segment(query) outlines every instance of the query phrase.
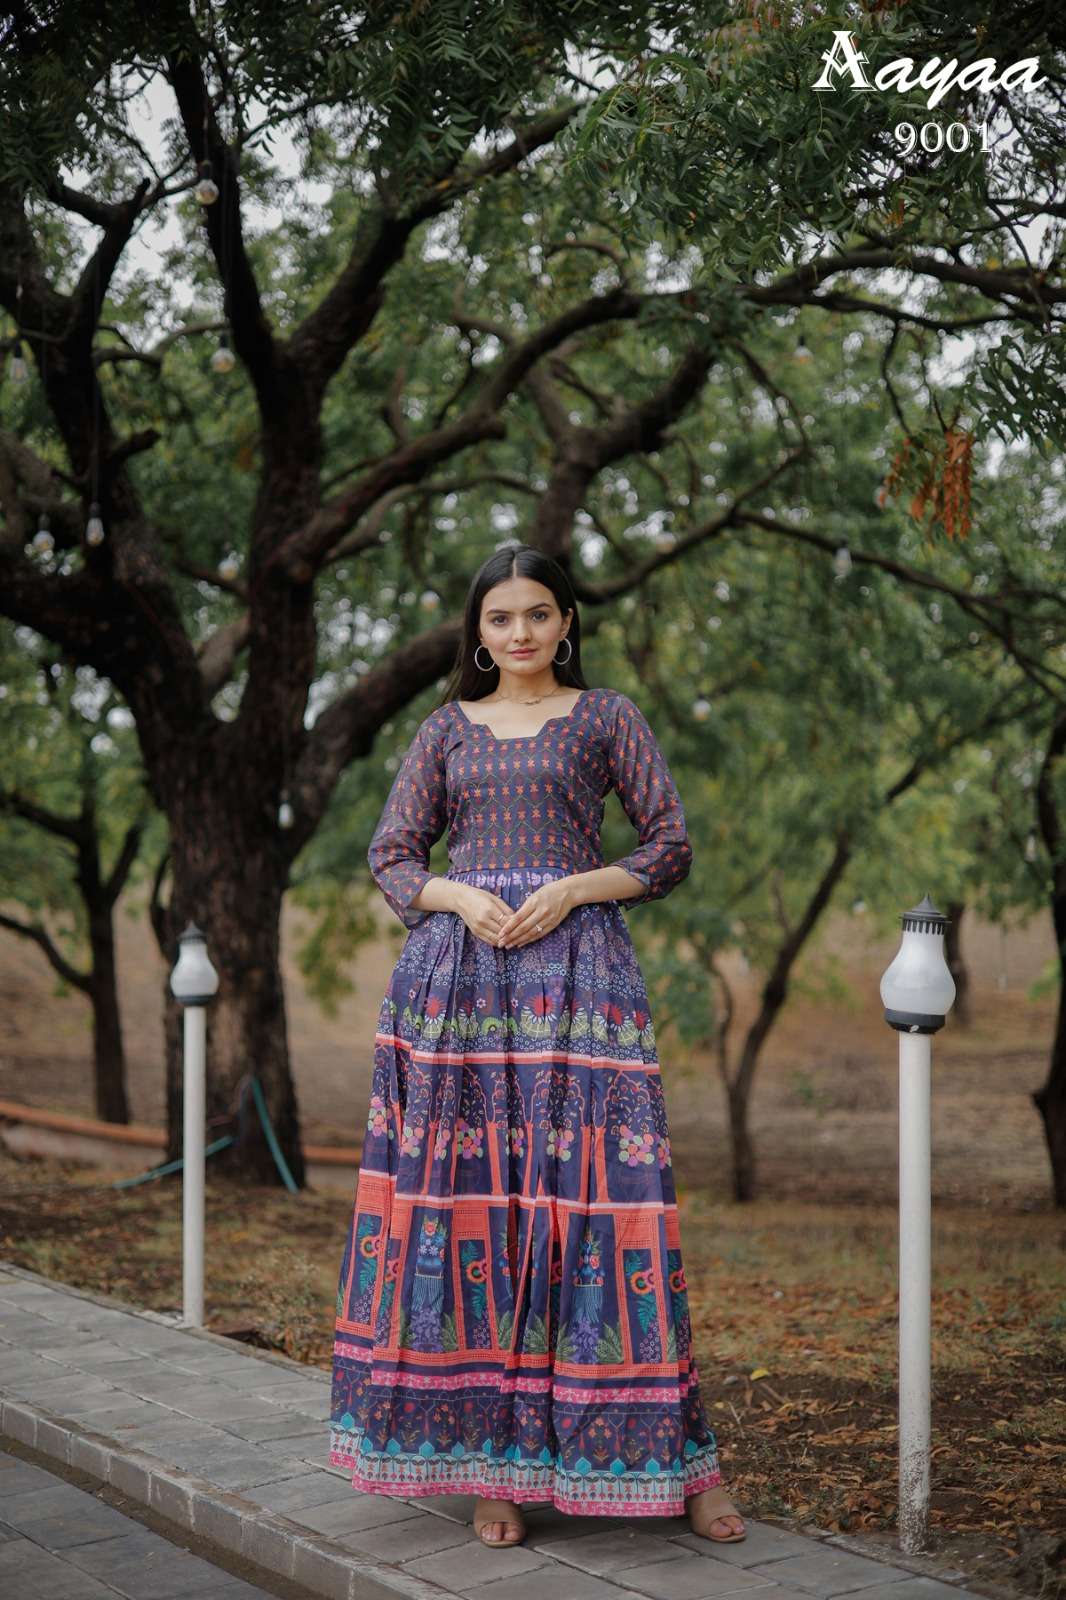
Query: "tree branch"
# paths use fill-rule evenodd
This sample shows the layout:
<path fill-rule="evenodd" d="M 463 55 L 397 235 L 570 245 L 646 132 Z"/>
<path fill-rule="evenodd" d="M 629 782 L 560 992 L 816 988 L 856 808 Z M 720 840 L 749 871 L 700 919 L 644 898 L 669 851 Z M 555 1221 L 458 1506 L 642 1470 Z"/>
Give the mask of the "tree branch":
<path fill-rule="evenodd" d="M 237 158 L 223 138 L 206 86 L 200 61 L 191 57 L 167 57 L 167 76 L 176 98 L 190 150 L 197 165 L 209 159 L 220 191 L 217 201 L 203 208 L 205 226 L 224 291 L 224 311 L 232 332 L 234 347 L 248 371 L 264 418 L 280 424 L 285 419 L 284 386 L 278 382 L 279 358 L 274 336 L 262 305 L 259 289 L 244 241 Z"/>
<path fill-rule="evenodd" d="M 483 182 L 514 170 L 531 152 L 550 143 L 581 109 L 573 105 L 553 111 L 521 131 L 508 146 L 463 173 L 448 173 L 429 184 L 411 205 L 398 214 L 383 207 L 360 221 L 349 260 L 324 299 L 310 312 L 289 340 L 291 354 L 319 393 L 372 323 L 384 299 L 383 281 L 391 267 L 401 258 L 412 233 L 420 224 L 442 213 Z"/>
<path fill-rule="evenodd" d="M 0 926 L 34 942 L 43 950 L 51 965 L 61 978 L 84 993 L 90 992 L 90 976 L 80 972 L 71 965 L 53 943 L 45 928 L 40 924 L 24 923 L 0 911 Z"/>

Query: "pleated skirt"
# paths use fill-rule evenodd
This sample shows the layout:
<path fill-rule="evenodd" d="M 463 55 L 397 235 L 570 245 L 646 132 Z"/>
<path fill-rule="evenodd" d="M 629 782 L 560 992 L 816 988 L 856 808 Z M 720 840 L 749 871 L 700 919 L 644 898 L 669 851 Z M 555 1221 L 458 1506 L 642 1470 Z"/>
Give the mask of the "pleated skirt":
<path fill-rule="evenodd" d="M 434 912 L 408 934 L 379 1010 L 368 1119 L 337 1289 L 329 1461 L 349 1471 L 355 1489 L 405 1497 L 459 1492 L 553 1505 L 573 1514 L 682 1515 L 686 1498 L 721 1481 L 716 1441 L 705 1414 L 693 1352 L 665 1101 L 646 987 L 623 914 L 614 900 L 575 907 L 556 930 L 523 947 L 502 950 L 476 938 L 454 912 Z M 548 867 L 448 873 L 492 891 L 517 909 L 535 886 L 568 870 Z"/>

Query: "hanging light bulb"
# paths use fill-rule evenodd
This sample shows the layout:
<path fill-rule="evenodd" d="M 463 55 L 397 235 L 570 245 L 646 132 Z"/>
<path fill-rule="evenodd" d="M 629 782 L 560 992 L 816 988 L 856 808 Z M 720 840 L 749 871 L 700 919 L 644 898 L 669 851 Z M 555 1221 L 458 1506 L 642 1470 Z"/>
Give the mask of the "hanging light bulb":
<path fill-rule="evenodd" d="M 796 345 L 793 357 L 795 361 L 806 361 L 811 359 L 812 353 L 810 349 L 801 335 Z"/>
<path fill-rule="evenodd" d="M 692 708 L 692 714 L 695 720 L 700 721 L 706 720 L 712 709 L 711 703 L 706 697 L 699 697 L 694 702 Z"/>
<path fill-rule="evenodd" d="M 282 789 L 277 818 L 279 827 L 283 829 L 289 829 L 293 826 L 295 818 L 293 808 L 289 800 L 287 789 Z"/>
<path fill-rule="evenodd" d="M 852 569 L 852 559 L 848 545 L 845 541 L 836 551 L 834 557 L 834 571 L 838 577 L 846 577 Z"/>
<path fill-rule="evenodd" d="M 27 381 L 29 374 L 28 364 L 25 357 L 21 340 L 16 338 L 10 370 L 12 381 L 20 384 Z"/>
<path fill-rule="evenodd" d="M 866 903 L 861 897 L 855 899 L 852 905 L 852 913 L 859 915 L 864 914 L 866 910 Z"/>
<path fill-rule="evenodd" d="M 94 500 L 90 505 L 88 518 L 85 531 L 85 538 L 88 545 L 99 546 L 105 540 L 105 530 L 101 514 L 101 508 L 98 502 Z"/>
<path fill-rule="evenodd" d="M 54 548 L 54 538 L 50 530 L 50 520 L 47 513 L 42 512 L 39 517 L 37 531 L 32 542 L 32 548 L 39 553 L 50 553 Z"/>
<path fill-rule="evenodd" d="M 228 581 L 236 579 L 239 574 L 240 567 L 238 557 L 230 552 L 219 564 L 218 569 L 219 576 Z"/>
<path fill-rule="evenodd" d="M 225 374 L 233 370 L 235 363 L 235 357 L 229 345 L 227 336 L 223 333 L 220 337 L 218 346 L 211 356 L 210 365 L 216 373 Z"/>
<path fill-rule="evenodd" d="M 1027 862 L 1031 863 L 1036 861 L 1038 856 L 1038 847 L 1037 836 L 1035 827 L 1030 827 L 1026 840 L 1025 851 L 1025 858 Z"/>
<path fill-rule="evenodd" d="M 440 604 L 440 597 L 435 591 L 427 589 L 420 595 L 420 604 L 422 609 L 426 611 L 431 611 L 437 609 Z"/>
<path fill-rule="evenodd" d="M 212 164 L 208 159 L 198 164 L 199 179 L 194 191 L 196 200 L 204 207 L 213 203 L 219 198 L 219 189 L 212 176 Z"/>

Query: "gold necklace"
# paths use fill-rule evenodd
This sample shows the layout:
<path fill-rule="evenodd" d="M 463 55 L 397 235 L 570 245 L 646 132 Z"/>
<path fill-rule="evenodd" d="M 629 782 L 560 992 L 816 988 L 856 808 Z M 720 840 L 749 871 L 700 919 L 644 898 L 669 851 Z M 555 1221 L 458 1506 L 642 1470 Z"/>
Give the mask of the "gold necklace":
<path fill-rule="evenodd" d="M 532 705 L 541 703 L 544 699 L 555 697 L 567 690 L 565 685 L 556 690 L 532 699 L 527 699 L 519 697 L 509 697 L 499 696 L 495 699 L 484 698 L 480 703 L 508 703 Z"/>

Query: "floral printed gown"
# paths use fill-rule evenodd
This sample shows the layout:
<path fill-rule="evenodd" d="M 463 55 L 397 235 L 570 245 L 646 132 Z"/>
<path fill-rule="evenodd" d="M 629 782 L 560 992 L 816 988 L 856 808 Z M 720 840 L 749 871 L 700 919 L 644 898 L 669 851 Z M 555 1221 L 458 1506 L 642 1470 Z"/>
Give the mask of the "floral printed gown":
<path fill-rule="evenodd" d="M 424 718 L 402 762 L 369 849 L 369 868 L 389 905 L 409 930 L 379 1011 L 368 1122 L 337 1293 L 330 1435 L 330 1463 L 350 1470 L 355 1488 L 406 1497 L 462 1492 L 540 1503 L 583 1514 L 681 1515 L 686 1497 L 721 1481 L 715 1437 L 705 1416 L 692 1349 L 664 1093 L 646 989 L 622 909 L 666 895 L 687 876 L 692 858 L 680 796 L 647 719 L 624 693 L 594 687 L 531 736 L 498 738 L 451 701 Z M 617 863 L 646 886 L 635 898 L 579 905 L 541 939 L 504 950 L 474 936 L 457 913 L 409 908 L 428 878 L 429 847 L 448 829 L 449 879 L 483 886 L 517 909 L 539 883 L 604 865 L 599 840 L 606 795 L 613 788 L 638 832 L 637 847 Z"/>

